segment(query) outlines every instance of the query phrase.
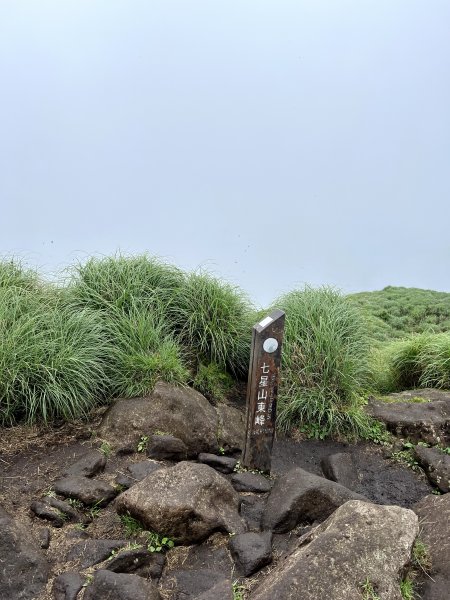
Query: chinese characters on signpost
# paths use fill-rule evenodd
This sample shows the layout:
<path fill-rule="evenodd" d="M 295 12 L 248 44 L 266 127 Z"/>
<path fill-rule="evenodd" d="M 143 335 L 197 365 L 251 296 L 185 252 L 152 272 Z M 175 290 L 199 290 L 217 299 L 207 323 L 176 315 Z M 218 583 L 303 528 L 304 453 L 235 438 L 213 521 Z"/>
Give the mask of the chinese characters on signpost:
<path fill-rule="evenodd" d="M 285 314 L 280 310 L 276 310 L 253 327 L 252 345 L 247 392 L 247 424 L 242 463 L 244 467 L 270 473 L 271 461 L 271 455 L 275 431 L 276 409 L 276 402 L 279 380 L 279 373 Z"/>

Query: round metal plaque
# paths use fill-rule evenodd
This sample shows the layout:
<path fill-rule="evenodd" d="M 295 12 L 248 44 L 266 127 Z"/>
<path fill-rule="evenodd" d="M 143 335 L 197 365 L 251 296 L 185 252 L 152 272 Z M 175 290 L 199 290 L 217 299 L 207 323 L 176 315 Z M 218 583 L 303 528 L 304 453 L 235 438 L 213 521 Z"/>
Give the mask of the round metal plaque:
<path fill-rule="evenodd" d="M 268 338 L 264 341 L 263 345 L 263 349 L 268 353 L 272 353 L 276 351 L 278 347 L 278 341 L 274 338 Z"/>

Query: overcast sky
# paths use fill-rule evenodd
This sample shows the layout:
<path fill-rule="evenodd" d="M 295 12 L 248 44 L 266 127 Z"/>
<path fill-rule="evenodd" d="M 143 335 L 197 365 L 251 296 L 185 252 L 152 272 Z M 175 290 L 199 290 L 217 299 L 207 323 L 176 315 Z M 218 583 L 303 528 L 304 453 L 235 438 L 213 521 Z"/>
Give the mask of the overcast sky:
<path fill-rule="evenodd" d="M 280 293 L 306 283 L 334 285 L 347 292 L 401 285 L 450 291 L 450 1 L 441 0 L 0 0 L 0 223 L 0 254 L 18 255 L 49 274 L 91 254 L 150 252 L 189 270 L 203 265 L 244 288 L 258 304 L 266 304 Z"/>

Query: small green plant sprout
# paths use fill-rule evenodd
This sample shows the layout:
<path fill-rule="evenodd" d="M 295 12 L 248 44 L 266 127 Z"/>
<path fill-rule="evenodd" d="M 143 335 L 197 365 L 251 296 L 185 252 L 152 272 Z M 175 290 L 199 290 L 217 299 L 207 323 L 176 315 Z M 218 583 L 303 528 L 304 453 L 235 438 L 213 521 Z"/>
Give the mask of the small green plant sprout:
<path fill-rule="evenodd" d="M 400 590 L 403 600 L 414 600 L 416 597 L 414 590 L 414 584 L 412 579 L 408 576 L 400 582 Z"/>
<path fill-rule="evenodd" d="M 120 515 L 120 519 L 121 523 L 125 530 L 126 536 L 131 537 L 137 535 L 144 531 L 144 527 L 138 520 L 131 516 L 129 512 Z"/>
<path fill-rule="evenodd" d="M 402 445 L 403 446 L 403 450 L 392 452 L 391 457 L 394 460 L 410 468 L 414 471 L 420 471 L 422 470 L 419 464 L 415 458 L 413 452 L 414 448 L 414 444 L 408 441 L 404 441 Z"/>
<path fill-rule="evenodd" d="M 219 453 L 220 455 L 224 455 L 225 453 L 225 448 L 221 446 L 219 448 Z"/>
<path fill-rule="evenodd" d="M 88 516 L 92 519 L 94 519 L 98 517 L 101 511 L 101 505 L 104 500 L 103 498 L 97 502 L 90 507 L 87 511 Z"/>
<path fill-rule="evenodd" d="M 82 523 L 75 523 L 73 527 L 74 530 L 84 531 L 86 528 L 87 527 L 86 524 Z"/>
<path fill-rule="evenodd" d="M 149 438 L 149 436 L 145 435 L 141 435 L 137 447 L 137 451 L 140 453 L 142 453 L 146 451 L 147 449 Z"/>
<path fill-rule="evenodd" d="M 428 547 L 421 539 L 417 538 L 414 544 L 412 551 L 412 558 L 413 566 L 422 570 L 425 574 L 429 575 L 431 571 L 432 566 L 431 559 Z"/>
<path fill-rule="evenodd" d="M 85 587 L 89 586 L 92 582 L 94 578 L 93 575 L 89 574 L 90 575 L 86 575 L 86 578 L 84 583 L 82 587 Z"/>
<path fill-rule="evenodd" d="M 245 587 L 238 581 L 240 580 L 235 580 L 232 584 L 233 600 L 244 600 L 244 595 Z"/>
<path fill-rule="evenodd" d="M 449 454 L 450 456 L 450 447 L 444 447 L 446 448 L 442 448 L 442 450 L 445 454 Z"/>
<path fill-rule="evenodd" d="M 56 497 L 56 493 L 51 487 L 49 488 L 43 492 L 43 496 L 48 497 L 54 498 Z"/>
<path fill-rule="evenodd" d="M 363 593 L 363 599 L 361 600 L 381 600 L 379 596 L 376 592 L 372 583 L 369 579 L 368 577 L 364 582 L 359 585 L 361 585 L 361 589 Z"/>
<path fill-rule="evenodd" d="M 68 502 L 73 508 L 78 509 L 82 509 L 84 508 L 84 504 L 79 500 L 74 498 L 68 498 Z"/>
<path fill-rule="evenodd" d="M 367 433 L 366 438 L 376 444 L 381 445 L 389 445 L 392 441 L 392 436 L 387 430 L 385 425 L 379 421 L 373 420 L 370 424 Z"/>
<path fill-rule="evenodd" d="M 112 451 L 112 446 L 106 441 L 102 441 L 102 443 L 99 448 L 99 450 L 104 456 L 108 458 L 111 455 Z"/>
<path fill-rule="evenodd" d="M 175 543 L 170 537 L 165 536 L 161 536 L 155 532 L 146 532 L 147 538 L 147 547 L 148 551 L 153 553 L 158 552 L 156 553 L 164 552 L 174 547 Z"/>
<path fill-rule="evenodd" d="M 115 490 L 119 493 L 121 493 L 127 489 L 127 487 L 121 484 L 114 484 L 113 486 Z"/>

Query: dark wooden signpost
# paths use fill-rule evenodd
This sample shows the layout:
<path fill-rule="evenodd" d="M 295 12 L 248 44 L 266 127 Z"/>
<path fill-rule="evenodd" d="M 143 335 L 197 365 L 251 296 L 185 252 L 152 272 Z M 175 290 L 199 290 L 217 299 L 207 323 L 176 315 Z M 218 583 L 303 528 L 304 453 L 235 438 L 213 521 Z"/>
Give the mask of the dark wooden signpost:
<path fill-rule="evenodd" d="M 279 383 L 279 373 L 284 327 L 285 313 L 277 309 L 258 323 L 253 328 L 252 343 L 247 391 L 247 421 L 242 463 L 244 467 L 268 473 L 271 467 L 271 456 L 275 430 L 277 392 Z"/>

